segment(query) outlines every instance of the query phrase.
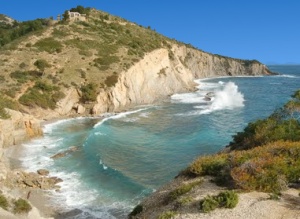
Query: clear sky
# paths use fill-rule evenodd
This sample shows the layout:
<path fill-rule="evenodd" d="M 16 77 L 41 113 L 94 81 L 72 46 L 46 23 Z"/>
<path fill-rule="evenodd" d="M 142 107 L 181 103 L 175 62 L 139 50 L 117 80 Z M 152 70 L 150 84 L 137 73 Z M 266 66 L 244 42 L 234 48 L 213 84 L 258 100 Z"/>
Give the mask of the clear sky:
<path fill-rule="evenodd" d="M 66 10 L 79 5 L 86 7 L 92 7 L 126 19 L 144 26 L 151 26 L 151 28 L 164 35 L 195 46 L 205 51 L 217 54 L 246 59 L 256 59 L 266 64 L 273 64 L 300 63 L 300 0 L 182 0 L 0 0 L 0 13 L 5 14 L 19 21 L 30 20 L 38 18 L 46 18 L 52 16 L 56 18 L 57 14 L 61 14 Z"/>

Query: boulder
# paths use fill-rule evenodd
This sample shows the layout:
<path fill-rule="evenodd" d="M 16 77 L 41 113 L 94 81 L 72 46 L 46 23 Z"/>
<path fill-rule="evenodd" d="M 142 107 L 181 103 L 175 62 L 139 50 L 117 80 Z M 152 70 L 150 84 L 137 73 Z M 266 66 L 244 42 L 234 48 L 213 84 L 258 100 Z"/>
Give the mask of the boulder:
<path fill-rule="evenodd" d="M 79 114 L 83 114 L 85 111 L 86 110 L 85 107 L 81 106 L 83 105 L 78 104 L 77 109 L 77 113 Z"/>
<path fill-rule="evenodd" d="M 37 172 L 39 175 L 46 176 L 49 174 L 49 171 L 45 169 L 41 169 L 37 170 Z"/>

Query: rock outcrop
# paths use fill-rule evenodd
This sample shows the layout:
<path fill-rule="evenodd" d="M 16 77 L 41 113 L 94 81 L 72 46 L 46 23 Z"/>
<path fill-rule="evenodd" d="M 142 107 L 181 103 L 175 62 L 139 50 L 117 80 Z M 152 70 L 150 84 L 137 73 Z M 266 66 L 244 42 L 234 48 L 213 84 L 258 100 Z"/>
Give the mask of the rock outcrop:
<path fill-rule="evenodd" d="M 15 170 L 11 172 L 10 171 L 9 176 L 6 180 L 5 184 L 9 187 L 30 188 L 35 188 L 47 190 L 54 189 L 58 189 L 61 187 L 57 185 L 55 185 L 63 180 L 59 178 L 54 176 L 50 176 L 42 175 L 38 173 L 31 172 L 27 173 L 22 171 Z"/>
<path fill-rule="evenodd" d="M 4 149 L 9 146 L 16 145 L 28 140 L 34 137 L 42 135 L 42 130 L 40 126 L 40 121 L 33 117 L 33 116 L 12 110 L 7 109 L 7 113 L 12 117 L 7 120 L 0 120 L 0 181 L 8 178 L 7 176 L 10 172 L 10 170 L 6 164 L 6 162 L 3 157 Z"/>
<path fill-rule="evenodd" d="M 42 134 L 42 130 L 40 124 L 41 121 L 28 114 L 23 113 L 16 111 L 7 109 L 8 114 L 12 117 L 11 118 L 6 120 L 0 120 L 0 148 L 4 148 L 12 145 L 16 145 L 21 143 L 34 137 L 43 135 Z"/>

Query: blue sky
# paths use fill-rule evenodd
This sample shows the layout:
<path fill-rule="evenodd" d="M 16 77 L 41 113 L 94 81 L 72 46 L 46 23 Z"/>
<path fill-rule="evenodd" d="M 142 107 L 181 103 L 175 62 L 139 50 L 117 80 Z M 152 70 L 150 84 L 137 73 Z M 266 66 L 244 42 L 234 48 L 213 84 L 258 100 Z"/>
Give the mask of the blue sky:
<path fill-rule="evenodd" d="M 38 18 L 55 17 L 63 12 L 67 9 L 81 5 L 87 7 L 92 7 L 116 15 L 145 26 L 150 26 L 158 32 L 169 37 L 191 44 L 201 49 L 209 52 L 238 58 L 249 59 L 256 59 L 266 64 L 277 63 L 275 64 L 300 63 L 300 1 L 296 0 L 200 0 L 0 0 L 0 13 L 5 14 L 19 21 L 30 20 Z"/>

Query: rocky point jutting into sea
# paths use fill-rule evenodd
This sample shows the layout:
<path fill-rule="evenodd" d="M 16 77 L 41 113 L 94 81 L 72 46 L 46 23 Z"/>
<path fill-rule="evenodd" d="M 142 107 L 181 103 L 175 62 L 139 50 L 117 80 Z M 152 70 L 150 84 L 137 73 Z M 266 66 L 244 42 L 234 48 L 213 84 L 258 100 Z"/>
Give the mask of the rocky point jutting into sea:
<path fill-rule="evenodd" d="M 31 189 L 60 189 L 57 185 L 59 178 L 48 177 L 45 170 L 38 173 L 28 173 L 18 170 L 10 170 L 4 151 L 9 147 L 42 135 L 42 123 L 50 120 L 90 115 L 96 116 L 109 112 L 119 112 L 127 110 L 137 105 L 151 104 L 161 102 L 174 94 L 195 90 L 195 79 L 210 78 L 224 76 L 248 76 L 269 75 L 273 74 L 265 65 L 255 60 L 243 60 L 207 53 L 182 43 L 167 38 L 135 24 L 90 8 L 88 21 L 82 22 L 45 22 L 39 34 L 32 33 L 3 45 L 0 54 L 0 74 L 6 79 L 1 86 L 1 98 L 7 118 L 0 118 L 0 139 L 1 189 L 6 194 L 29 199 Z M 155 39 L 155 42 L 150 41 L 150 45 L 141 43 L 135 34 L 141 37 Z M 110 39 L 111 35 L 95 32 L 95 28 L 104 28 L 112 33 L 114 39 Z M 103 51 L 101 41 L 106 37 L 109 42 Z M 11 107 L 5 101 L 16 103 L 18 107 Z M 27 217 L 36 218 L 38 214 L 35 214 Z M 13 195 L 15 190 L 23 191 Z M 117 44 L 112 43 L 117 39 Z"/>

